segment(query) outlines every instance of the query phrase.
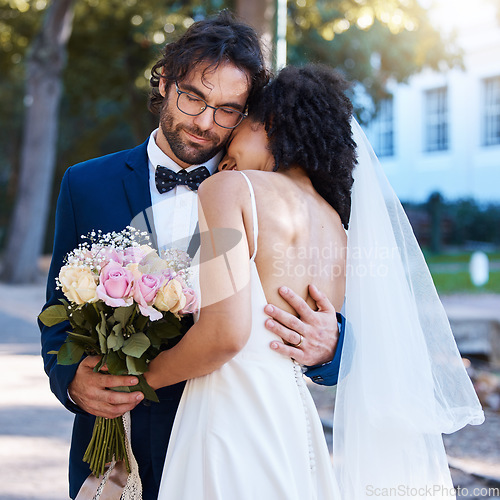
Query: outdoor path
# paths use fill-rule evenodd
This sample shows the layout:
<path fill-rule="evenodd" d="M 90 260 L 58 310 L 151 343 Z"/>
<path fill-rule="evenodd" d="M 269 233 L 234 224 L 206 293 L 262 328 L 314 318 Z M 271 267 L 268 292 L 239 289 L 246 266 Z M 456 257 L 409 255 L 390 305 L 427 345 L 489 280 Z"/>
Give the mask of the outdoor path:
<path fill-rule="evenodd" d="M 67 466 L 72 420 L 72 415 L 62 407 L 50 391 L 40 355 L 39 332 L 34 320 L 44 302 L 44 285 L 10 286 L 0 283 L 0 359 L 3 375 L 0 386 L 0 500 L 68 500 Z M 469 427 L 444 439 L 453 465 L 460 469 L 452 469 L 455 484 L 468 488 L 471 493 L 474 487 L 486 488 L 490 486 L 497 488 L 494 495 L 462 496 L 458 498 L 499 498 L 498 487 L 500 483 L 500 413 L 487 412 L 487 422 L 481 427 Z M 444 298 L 445 306 L 473 314 L 497 314 L 500 309 L 500 296 Z M 329 422 L 333 413 L 334 389 L 310 385 L 323 420 Z"/>
<path fill-rule="evenodd" d="M 34 321 L 44 302 L 44 285 L 16 287 L 0 285 L 0 363 L 3 375 L 0 382 L 0 500 L 68 500 L 67 463 L 72 424 L 72 416 L 57 400 L 50 391 L 40 355 L 39 330 Z"/>

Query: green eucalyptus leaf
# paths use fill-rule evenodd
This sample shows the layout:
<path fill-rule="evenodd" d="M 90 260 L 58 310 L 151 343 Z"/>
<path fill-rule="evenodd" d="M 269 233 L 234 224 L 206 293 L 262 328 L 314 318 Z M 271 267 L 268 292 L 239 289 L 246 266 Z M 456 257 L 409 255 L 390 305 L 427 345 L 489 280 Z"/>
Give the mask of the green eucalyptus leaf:
<path fill-rule="evenodd" d="M 116 331 L 117 343 L 117 344 L 114 350 L 117 351 L 123 347 L 125 340 L 125 339 L 121 330 L 117 332 Z"/>
<path fill-rule="evenodd" d="M 93 371 L 95 372 L 99 372 L 101 369 L 106 363 L 106 356 L 101 356 L 101 357 L 98 363 L 94 366 Z"/>
<path fill-rule="evenodd" d="M 161 337 L 157 335 L 155 331 L 148 328 L 146 334 L 150 340 L 151 344 L 155 349 L 159 349 L 164 342 L 164 341 Z"/>
<path fill-rule="evenodd" d="M 127 375 L 127 367 L 126 362 L 122 359 L 120 357 L 115 351 L 109 351 L 106 357 L 106 364 L 108 368 L 109 373 L 115 375 Z"/>
<path fill-rule="evenodd" d="M 83 355 L 85 351 L 84 347 L 74 342 L 67 340 L 60 348 L 57 354 L 57 358 L 58 364 L 63 365 L 72 365 L 79 362 Z"/>
<path fill-rule="evenodd" d="M 181 324 L 179 320 L 175 321 L 167 320 L 160 320 L 151 323 L 148 328 L 147 332 L 155 337 L 164 340 L 170 339 L 181 335 Z"/>
<path fill-rule="evenodd" d="M 68 316 L 65 305 L 54 305 L 49 307 L 42 311 L 38 317 L 42 323 L 46 326 L 50 327 L 60 323 L 64 321 L 68 320 Z"/>
<path fill-rule="evenodd" d="M 132 305 L 124 307 L 117 307 L 114 312 L 113 317 L 116 322 L 122 325 L 122 327 L 126 327 L 125 326 L 134 312 L 137 305 L 133 304 Z"/>
<path fill-rule="evenodd" d="M 141 314 L 138 314 L 133 324 L 134 327 L 136 331 L 144 331 L 149 321 L 149 317 L 145 316 Z"/>
<path fill-rule="evenodd" d="M 59 300 L 66 308 L 70 308 L 71 307 L 69 303 L 66 299 L 59 299 Z"/>
<path fill-rule="evenodd" d="M 74 310 L 73 310 L 69 318 L 71 323 L 76 325 L 80 327 L 84 327 L 86 322 L 86 320 L 83 311 L 80 309 L 76 309 Z"/>
<path fill-rule="evenodd" d="M 98 346 L 94 339 L 89 336 L 88 332 L 81 331 L 85 333 L 68 332 L 68 339 L 69 339 L 85 348 L 89 347 L 96 350 Z"/>
<path fill-rule="evenodd" d="M 88 323 L 88 324 L 93 326 L 94 327 L 98 324 L 100 320 L 100 316 L 96 309 L 96 308 L 95 304 L 85 304 L 81 309 L 81 311 L 85 319 Z"/>
<path fill-rule="evenodd" d="M 138 385 L 134 386 L 119 386 L 111 388 L 113 391 L 120 392 L 127 392 L 125 393 L 135 392 L 131 389 L 133 389 L 133 387 L 138 387 Z"/>
<path fill-rule="evenodd" d="M 146 399 L 155 402 L 159 403 L 158 397 L 156 393 L 146 381 L 143 375 L 138 375 L 139 383 L 134 386 L 123 386 L 111 388 L 118 392 L 127 392 L 127 393 L 139 391 L 143 393 Z"/>
<path fill-rule="evenodd" d="M 151 401 L 160 403 L 157 395 L 153 388 L 148 384 L 144 376 L 140 375 L 139 377 L 138 375 L 139 383 L 139 390 L 144 393 L 145 398 Z"/>
<path fill-rule="evenodd" d="M 112 333 L 107 337 L 107 348 L 112 350 L 115 351 L 118 349 L 119 349 L 118 344 L 118 339 L 116 334 Z"/>
<path fill-rule="evenodd" d="M 151 344 L 149 339 L 144 333 L 140 332 L 134 334 L 125 341 L 122 350 L 127 356 L 131 356 L 135 358 L 140 358 L 146 351 Z"/>
<path fill-rule="evenodd" d="M 101 349 L 101 353 L 104 354 L 107 352 L 107 336 L 108 334 L 107 329 L 106 318 L 104 312 L 101 311 L 100 316 L 101 314 L 101 321 L 96 327 L 96 329 L 98 333 L 100 349 Z"/>
<path fill-rule="evenodd" d="M 140 375 L 147 371 L 148 367 L 146 362 L 142 359 L 127 355 L 126 358 L 126 364 L 129 375 Z"/>
<path fill-rule="evenodd" d="M 113 351 L 117 351 L 123 347 L 125 341 L 123 336 L 122 329 L 120 324 L 116 324 L 113 328 L 111 333 L 107 339 L 107 343 L 108 349 L 112 349 Z"/>

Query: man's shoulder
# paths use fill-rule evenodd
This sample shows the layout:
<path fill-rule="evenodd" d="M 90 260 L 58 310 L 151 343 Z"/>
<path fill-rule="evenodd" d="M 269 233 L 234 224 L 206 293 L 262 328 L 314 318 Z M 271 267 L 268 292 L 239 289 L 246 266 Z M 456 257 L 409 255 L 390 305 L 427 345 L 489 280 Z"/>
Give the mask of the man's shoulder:
<path fill-rule="evenodd" d="M 147 168 L 147 141 L 142 144 L 133 148 L 112 153 L 99 157 L 80 162 L 74 165 L 69 168 L 72 177 L 91 177 L 95 174 L 100 176 L 107 175 L 116 175 L 129 169 L 126 167 L 138 168 Z"/>

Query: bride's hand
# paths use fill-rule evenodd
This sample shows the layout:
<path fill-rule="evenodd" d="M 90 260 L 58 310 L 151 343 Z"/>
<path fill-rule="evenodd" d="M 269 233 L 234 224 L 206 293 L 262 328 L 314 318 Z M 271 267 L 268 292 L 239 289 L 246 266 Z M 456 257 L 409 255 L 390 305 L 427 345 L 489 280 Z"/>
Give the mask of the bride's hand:
<path fill-rule="evenodd" d="M 285 287 L 279 289 L 280 294 L 297 313 L 298 318 L 269 303 L 264 310 L 273 319 L 268 319 L 265 324 L 266 328 L 280 336 L 285 342 L 271 341 L 271 348 L 294 359 L 299 363 L 308 366 L 312 366 L 329 362 L 333 359 L 339 335 L 338 326 L 335 309 L 327 297 L 311 284 L 309 290 L 310 297 L 317 303 L 318 311 L 312 310 L 306 302 L 291 290 Z"/>

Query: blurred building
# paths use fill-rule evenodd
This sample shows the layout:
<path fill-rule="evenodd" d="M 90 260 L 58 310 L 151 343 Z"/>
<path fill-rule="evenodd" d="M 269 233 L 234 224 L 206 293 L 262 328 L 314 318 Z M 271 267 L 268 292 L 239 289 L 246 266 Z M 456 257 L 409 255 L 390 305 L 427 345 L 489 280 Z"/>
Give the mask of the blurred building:
<path fill-rule="evenodd" d="M 430 194 L 437 191 L 449 200 L 471 197 L 479 201 L 500 202 L 500 25 L 496 8 L 491 0 L 479 0 L 473 3 L 457 0 L 452 1 L 441 0 L 442 11 L 436 11 L 436 17 L 445 30 L 457 28 L 459 46 L 464 50 L 464 70 L 456 69 L 440 73 L 426 71 L 412 77 L 408 84 L 391 85 L 388 89 L 393 95 L 381 103 L 380 111 L 367 129 L 367 133 L 396 192 L 401 200 L 417 202 L 427 200 Z"/>

